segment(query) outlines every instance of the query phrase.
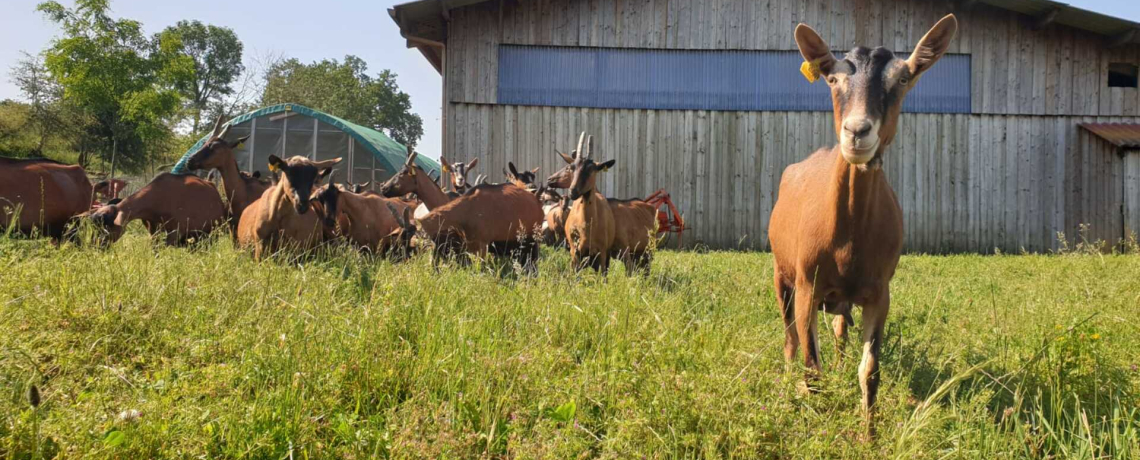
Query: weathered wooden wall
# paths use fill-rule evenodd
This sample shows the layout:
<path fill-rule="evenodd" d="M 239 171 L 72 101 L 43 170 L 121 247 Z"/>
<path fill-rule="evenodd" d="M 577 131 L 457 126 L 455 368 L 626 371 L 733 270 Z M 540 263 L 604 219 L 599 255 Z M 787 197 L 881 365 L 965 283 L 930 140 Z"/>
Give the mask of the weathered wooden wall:
<path fill-rule="evenodd" d="M 1124 172 L 1125 180 L 1123 189 L 1124 199 L 1124 207 L 1125 237 L 1134 234 L 1140 235 L 1140 149 L 1133 149 L 1128 151 L 1124 155 Z"/>
<path fill-rule="evenodd" d="M 885 46 L 896 51 L 908 51 L 938 19 L 950 12 L 949 2 L 920 0 L 630 0 L 500 0 L 451 11 L 445 65 L 446 99 L 451 102 L 496 103 L 498 44 L 686 49 L 735 49 L 794 50 L 793 29 L 800 21 L 813 26 L 834 49 L 849 49 L 858 45 Z M 1108 48 L 1106 38 L 1055 24 L 1033 31 L 1033 18 L 978 3 L 967 12 L 958 12 L 960 31 L 949 52 L 972 55 L 972 112 L 982 114 L 1140 116 L 1140 90 L 1106 87 L 1108 62 L 1140 62 L 1140 46 Z"/>
<path fill-rule="evenodd" d="M 461 153 L 451 162 L 479 157 L 481 170 L 496 180 L 509 161 L 528 169 L 539 166 L 543 177 L 563 166 L 554 149 L 569 151 L 582 129 L 594 134 L 598 156 L 619 161 L 598 186 L 610 197 L 645 196 L 659 188 L 666 188 L 692 227 L 685 240 L 718 247 L 767 249 L 767 224 L 784 167 L 835 141 L 831 114 L 823 112 L 745 112 L 626 110 L 514 106 L 483 104 L 451 104 L 447 150 Z M 1062 117 L 936 114 L 903 114 L 899 135 L 887 153 L 884 168 L 905 212 L 907 251 L 922 252 L 1046 251 L 1057 248 L 1057 231 L 1074 239 L 1081 223 L 1090 224 L 1090 237 L 1114 241 L 1122 237 L 1125 161 L 1113 146 L 1077 127 L 1079 122 L 1140 122 L 1138 117 Z M 1140 161 L 1133 161 L 1133 171 L 1140 175 Z"/>

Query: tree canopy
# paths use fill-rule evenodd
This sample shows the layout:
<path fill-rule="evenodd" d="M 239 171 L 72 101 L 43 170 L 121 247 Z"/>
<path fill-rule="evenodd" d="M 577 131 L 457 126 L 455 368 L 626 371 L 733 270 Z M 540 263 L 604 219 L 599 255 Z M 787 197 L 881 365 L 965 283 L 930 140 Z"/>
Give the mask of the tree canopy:
<path fill-rule="evenodd" d="M 222 97 L 233 94 L 234 90 L 232 86 L 244 69 L 242 62 L 243 45 L 232 29 L 205 24 L 197 20 L 189 21 L 183 20 L 164 30 L 154 41 L 160 41 L 163 34 L 179 38 L 181 46 L 179 51 L 192 59 L 194 67 L 192 77 L 176 81 L 175 86 L 185 100 L 192 119 L 192 131 L 199 132 L 204 112 L 209 109 L 211 104 L 219 104 Z"/>
<path fill-rule="evenodd" d="M 357 56 L 347 55 L 342 63 L 332 58 L 305 65 L 297 59 L 283 60 L 271 66 L 267 74 L 262 104 L 297 103 L 332 114 L 358 124 L 387 132 L 395 141 L 406 144 L 415 144 L 423 134 L 422 119 L 411 112 L 410 96 L 399 89 L 395 73 L 385 70 L 373 76 L 367 74 L 367 64 Z"/>
<path fill-rule="evenodd" d="M 179 109 L 181 97 L 177 89 L 179 83 L 192 78 L 194 67 L 192 59 L 181 52 L 182 45 L 176 34 L 162 33 L 150 40 L 144 35 L 139 21 L 110 17 L 108 0 L 77 0 L 74 8 L 69 9 L 54 1 L 42 3 L 36 8 L 61 27 L 63 36 L 53 41 L 44 54 L 46 67 L 63 90 L 63 97 L 96 120 L 92 128 L 108 143 L 98 150 L 102 156 L 111 158 L 128 168 L 137 168 L 147 159 L 147 143 L 164 140 L 170 135 L 169 120 Z"/>

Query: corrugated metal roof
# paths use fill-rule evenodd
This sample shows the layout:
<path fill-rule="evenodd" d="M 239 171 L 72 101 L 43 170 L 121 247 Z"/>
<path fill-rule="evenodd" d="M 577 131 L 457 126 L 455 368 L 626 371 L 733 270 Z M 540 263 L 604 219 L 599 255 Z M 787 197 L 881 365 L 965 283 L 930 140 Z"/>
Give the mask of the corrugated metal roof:
<path fill-rule="evenodd" d="M 1130 148 L 1135 148 L 1140 147 L 1140 123 L 1081 123 L 1079 126 L 1089 131 L 1095 135 L 1119 147 Z"/>

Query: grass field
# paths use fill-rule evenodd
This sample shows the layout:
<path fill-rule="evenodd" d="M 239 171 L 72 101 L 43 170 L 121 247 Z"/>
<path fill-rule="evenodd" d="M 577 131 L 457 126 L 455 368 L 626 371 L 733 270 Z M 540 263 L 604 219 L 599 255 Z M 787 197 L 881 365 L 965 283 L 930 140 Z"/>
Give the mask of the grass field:
<path fill-rule="evenodd" d="M 649 279 L 628 278 L 619 267 L 608 279 L 570 273 L 566 254 L 545 250 L 539 278 L 519 278 L 503 267 L 448 268 L 437 274 L 424 256 L 396 266 L 337 249 L 302 263 L 255 262 L 222 235 L 194 250 L 161 248 L 136 231 L 108 250 L 54 247 L 43 241 L 0 239 L 0 458 L 851 458 L 1140 458 L 1140 256 L 904 256 L 894 283 L 884 360 L 878 440 L 868 443 L 855 439 L 862 432 L 855 355 L 839 363 L 830 334 L 821 332 L 825 373 L 819 395 L 798 395 L 799 366 L 786 367 L 781 354 L 783 331 L 772 292 L 769 254 L 659 252 Z M 34 385 L 39 406 L 28 401 Z"/>

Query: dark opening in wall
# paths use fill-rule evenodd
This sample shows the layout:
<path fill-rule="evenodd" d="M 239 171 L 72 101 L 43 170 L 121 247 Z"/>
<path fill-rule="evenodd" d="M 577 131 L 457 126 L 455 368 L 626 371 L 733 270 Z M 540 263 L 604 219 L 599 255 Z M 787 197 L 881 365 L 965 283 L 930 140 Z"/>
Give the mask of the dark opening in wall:
<path fill-rule="evenodd" d="M 1138 76 L 1140 76 L 1137 65 L 1126 63 L 1110 63 L 1108 69 L 1108 86 L 1112 87 L 1138 88 Z"/>

